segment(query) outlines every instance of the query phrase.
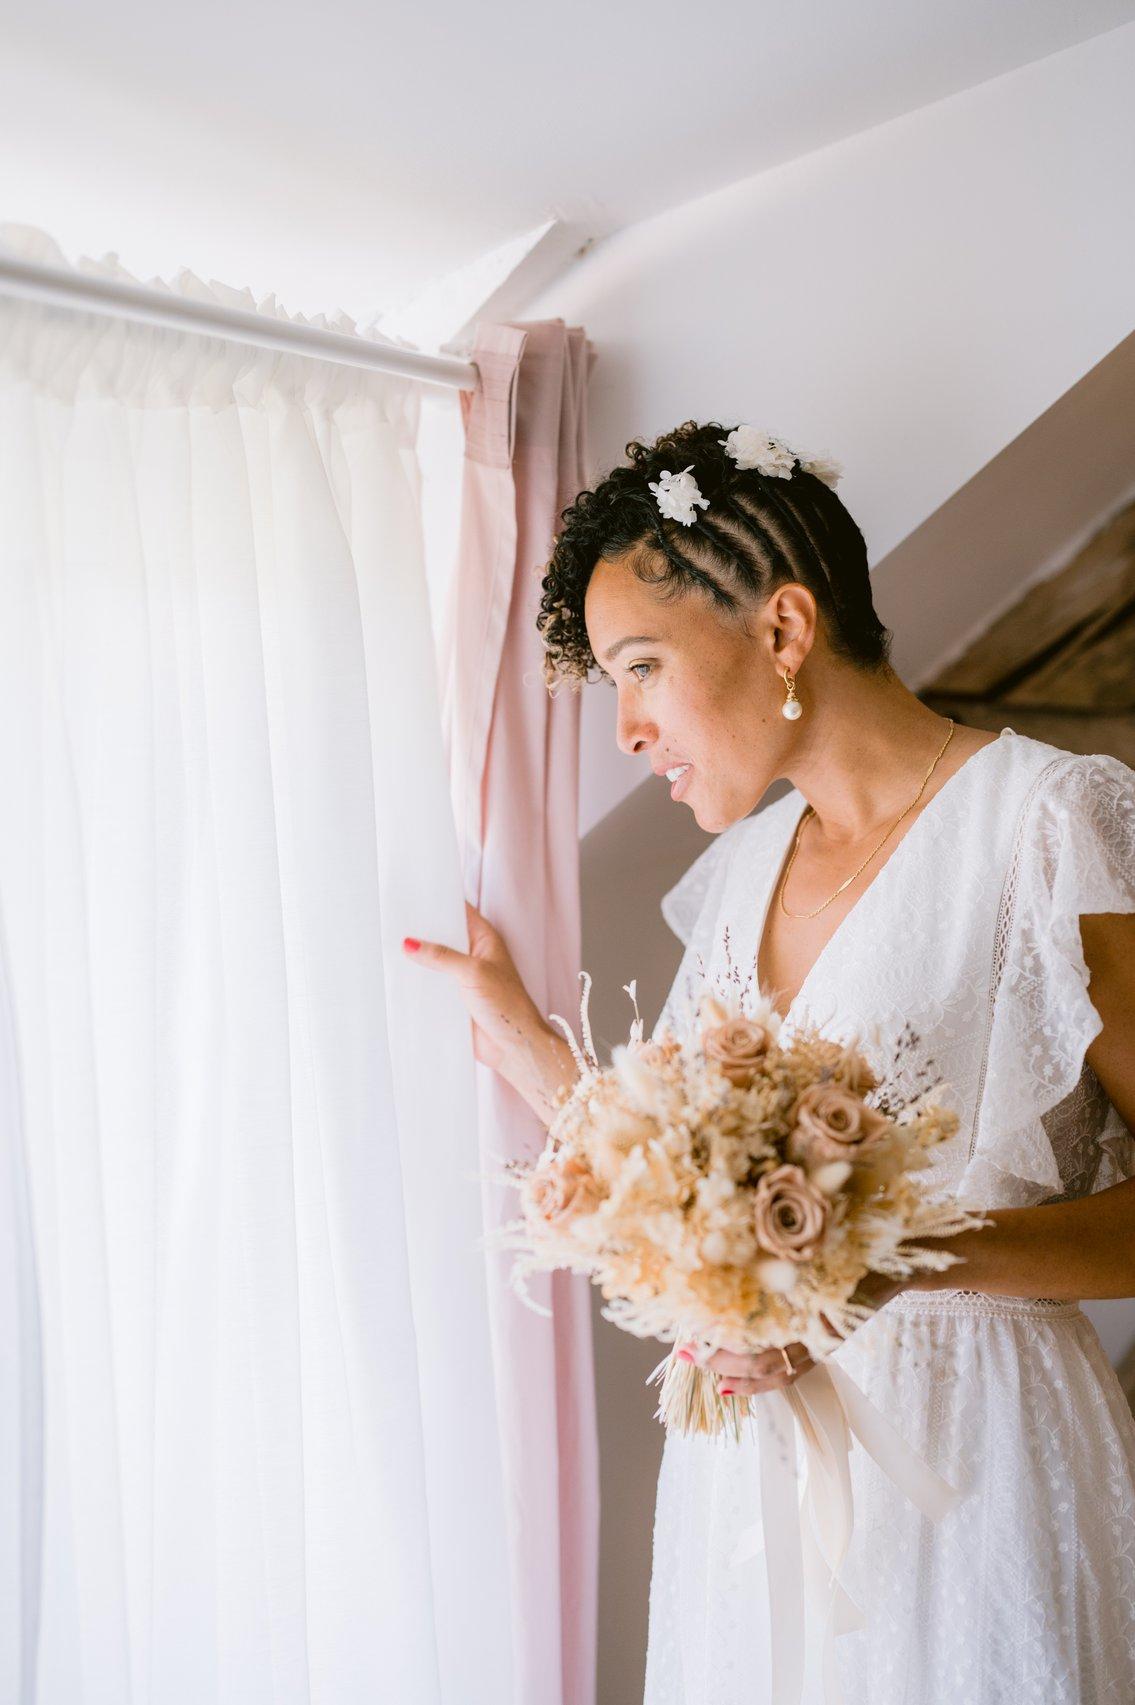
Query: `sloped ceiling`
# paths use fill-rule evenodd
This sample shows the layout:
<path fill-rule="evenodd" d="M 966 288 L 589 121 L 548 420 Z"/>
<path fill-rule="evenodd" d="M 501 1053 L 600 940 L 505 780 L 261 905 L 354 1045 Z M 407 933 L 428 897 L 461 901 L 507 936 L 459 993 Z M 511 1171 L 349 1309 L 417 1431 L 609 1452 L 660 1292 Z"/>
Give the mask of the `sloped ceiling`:
<path fill-rule="evenodd" d="M 190 12 L 137 0 L 37 0 L 7 18 L 0 64 L 0 216 L 49 229 L 68 254 L 117 252 L 131 272 L 166 275 L 183 265 L 259 294 L 274 289 L 291 309 L 351 312 L 357 319 L 404 304 L 430 281 L 555 216 L 604 234 L 1086 40 L 1135 18 L 1133 0 L 954 0 L 934 6 L 901 0 L 711 0 L 693 10 L 679 1 L 580 0 L 568 8 L 489 0 L 476 7 L 450 0 L 414 7 L 360 0 L 326 0 L 316 13 L 292 0 L 198 0 Z"/>

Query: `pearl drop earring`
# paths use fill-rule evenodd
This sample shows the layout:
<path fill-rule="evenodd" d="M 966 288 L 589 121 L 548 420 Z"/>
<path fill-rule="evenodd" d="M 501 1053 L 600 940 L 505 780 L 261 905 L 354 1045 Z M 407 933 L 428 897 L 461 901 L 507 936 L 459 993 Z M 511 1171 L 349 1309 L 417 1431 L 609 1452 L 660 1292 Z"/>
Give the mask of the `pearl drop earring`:
<path fill-rule="evenodd" d="M 787 696 L 781 707 L 781 713 L 786 719 L 795 720 L 803 714 L 803 708 L 796 695 L 795 677 L 788 671 L 784 670 L 783 675 L 787 690 Z"/>

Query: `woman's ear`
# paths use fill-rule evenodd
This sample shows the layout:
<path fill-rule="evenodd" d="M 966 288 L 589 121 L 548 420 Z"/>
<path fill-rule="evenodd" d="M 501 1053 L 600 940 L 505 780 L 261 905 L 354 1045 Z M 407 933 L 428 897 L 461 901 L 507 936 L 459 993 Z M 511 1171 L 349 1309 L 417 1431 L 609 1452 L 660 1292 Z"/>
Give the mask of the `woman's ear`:
<path fill-rule="evenodd" d="M 808 588 L 797 582 L 789 582 L 777 588 L 766 604 L 766 617 L 769 623 L 769 639 L 774 665 L 779 670 L 787 669 L 794 674 L 798 670 L 812 648 L 817 627 L 817 604 L 814 596 Z"/>

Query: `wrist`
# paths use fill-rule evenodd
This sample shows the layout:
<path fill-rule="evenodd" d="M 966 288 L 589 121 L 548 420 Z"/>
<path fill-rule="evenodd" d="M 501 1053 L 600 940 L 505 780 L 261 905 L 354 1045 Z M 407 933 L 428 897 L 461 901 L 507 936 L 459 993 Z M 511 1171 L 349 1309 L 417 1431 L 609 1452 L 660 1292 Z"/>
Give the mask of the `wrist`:
<path fill-rule="evenodd" d="M 565 1097 L 562 1091 L 573 1086 L 578 1074 L 573 1055 L 567 1040 L 537 1015 L 502 1063 L 502 1073 L 547 1127 Z"/>

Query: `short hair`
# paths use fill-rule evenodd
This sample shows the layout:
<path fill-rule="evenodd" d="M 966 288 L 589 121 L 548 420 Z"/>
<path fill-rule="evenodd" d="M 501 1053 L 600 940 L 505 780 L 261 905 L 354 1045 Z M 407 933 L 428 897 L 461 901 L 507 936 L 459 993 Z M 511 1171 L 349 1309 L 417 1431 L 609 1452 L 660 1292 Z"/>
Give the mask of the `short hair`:
<path fill-rule="evenodd" d="M 721 444 L 731 429 L 719 423 L 687 421 L 649 444 L 633 440 L 626 445 L 627 460 L 565 507 L 544 576 L 537 625 L 545 649 L 544 681 L 552 692 L 560 683 L 581 689 L 596 665 L 583 620 L 585 592 L 597 563 L 629 554 L 631 570 L 645 583 L 659 587 L 665 599 L 690 589 L 700 592 L 722 614 L 735 617 L 788 581 L 802 582 L 814 595 L 833 651 L 859 667 L 875 672 L 889 665 L 891 635 L 873 609 L 865 539 L 835 490 L 796 463 L 789 479 L 738 467 Z M 689 527 L 660 513 L 649 483 L 666 470 L 676 473 L 691 465 L 699 490 L 710 502 Z"/>

